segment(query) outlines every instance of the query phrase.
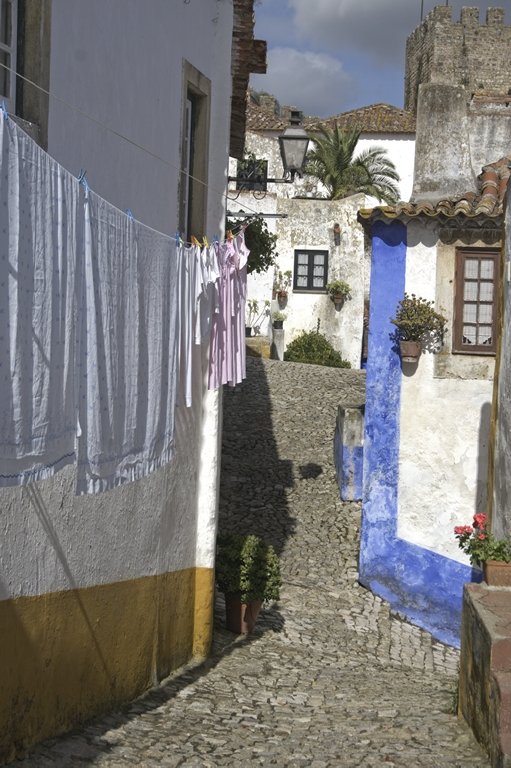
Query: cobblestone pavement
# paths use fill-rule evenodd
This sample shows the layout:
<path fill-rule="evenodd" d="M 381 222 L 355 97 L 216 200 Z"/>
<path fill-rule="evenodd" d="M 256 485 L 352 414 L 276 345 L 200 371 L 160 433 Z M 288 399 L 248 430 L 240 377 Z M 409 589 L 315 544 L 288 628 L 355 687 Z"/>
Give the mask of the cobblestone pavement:
<path fill-rule="evenodd" d="M 226 392 L 220 527 L 262 533 L 277 546 L 282 558 L 284 585 L 280 602 L 264 611 L 252 636 L 239 640 L 222 628 L 222 599 L 218 598 L 213 655 L 204 666 L 185 669 L 125 709 L 64 738 L 45 743 L 17 766 L 63 766 L 219 768 L 239 766 L 292 766 L 312 768 L 411 768 L 484 767 L 490 765 L 466 725 L 453 714 L 458 652 L 431 639 L 428 634 L 391 615 L 387 605 L 357 584 L 357 554 L 360 505 L 338 501 L 332 454 L 334 420 L 339 400 L 363 402 L 363 373 L 253 359 L 248 361 L 248 378 L 242 387 Z"/>

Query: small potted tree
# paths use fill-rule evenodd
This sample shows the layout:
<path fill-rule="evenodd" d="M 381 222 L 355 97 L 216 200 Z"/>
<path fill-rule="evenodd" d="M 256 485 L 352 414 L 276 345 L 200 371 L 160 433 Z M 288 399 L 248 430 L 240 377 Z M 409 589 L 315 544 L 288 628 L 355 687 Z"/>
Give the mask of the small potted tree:
<path fill-rule="evenodd" d="M 351 288 L 347 282 L 340 280 L 333 280 L 326 285 L 326 289 L 329 296 L 336 308 L 342 306 L 346 298 L 350 297 L 351 293 Z"/>
<path fill-rule="evenodd" d="M 403 362 L 417 362 L 421 354 L 423 342 L 427 342 L 437 347 L 441 344 L 447 321 L 445 317 L 434 309 L 433 302 L 412 294 L 405 293 L 403 298 L 398 304 L 395 317 L 390 319 L 397 329 L 396 333 L 399 343 L 401 358 Z"/>
<path fill-rule="evenodd" d="M 226 605 L 226 625 L 228 629 L 239 634 L 248 634 L 253 628 L 263 602 L 279 600 L 281 580 L 279 559 L 273 547 L 254 534 L 244 535 L 224 534 L 219 536 L 217 541 L 215 578 L 219 589 L 224 593 Z"/>

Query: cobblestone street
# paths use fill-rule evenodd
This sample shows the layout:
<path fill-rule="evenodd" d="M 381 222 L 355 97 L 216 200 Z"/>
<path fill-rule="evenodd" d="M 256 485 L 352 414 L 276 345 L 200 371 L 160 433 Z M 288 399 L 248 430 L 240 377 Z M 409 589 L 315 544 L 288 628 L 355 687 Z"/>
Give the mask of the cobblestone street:
<path fill-rule="evenodd" d="M 237 638 L 223 629 L 222 597 L 217 598 L 213 656 L 202 666 L 183 670 L 125 709 L 63 738 L 47 742 L 15 765 L 36 768 L 92 765 L 107 768 L 145 767 L 220 768 L 238 766 L 291 766 L 313 768 L 449 768 L 484 768 L 490 764 L 465 724 L 454 715 L 458 652 L 433 640 L 428 634 L 391 615 L 387 605 L 357 584 L 357 558 L 360 504 L 339 502 L 333 462 L 333 435 L 338 402 L 363 403 L 364 373 L 356 371 L 333 369 L 249 358 L 244 386 L 225 392 L 220 529 L 261 534 L 275 545 L 281 555 L 284 584 L 279 603 L 264 610 L 253 634 L 247 639 Z"/>

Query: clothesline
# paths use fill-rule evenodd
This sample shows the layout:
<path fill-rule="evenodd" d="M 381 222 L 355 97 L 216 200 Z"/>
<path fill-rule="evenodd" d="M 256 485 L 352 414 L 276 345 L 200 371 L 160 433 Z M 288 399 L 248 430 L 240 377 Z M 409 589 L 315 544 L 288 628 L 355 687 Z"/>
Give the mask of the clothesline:
<path fill-rule="evenodd" d="M 149 228 L 101 198 L 41 149 L 16 123 L 0 111 L 0 307 L 6 314 L 6 329 L 0 336 L 0 485 L 20 485 L 50 477 L 67 464 L 76 465 L 78 493 L 97 493 L 146 476 L 173 459 L 175 408 L 193 406 L 193 380 L 203 381 L 202 371 L 194 371 L 194 346 L 209 346 L 208 387 L 238 384 L 245 376 L 244 326 L 247 253 L 243 232 L 221 243 L 186 246 L 168 235 Z"/>

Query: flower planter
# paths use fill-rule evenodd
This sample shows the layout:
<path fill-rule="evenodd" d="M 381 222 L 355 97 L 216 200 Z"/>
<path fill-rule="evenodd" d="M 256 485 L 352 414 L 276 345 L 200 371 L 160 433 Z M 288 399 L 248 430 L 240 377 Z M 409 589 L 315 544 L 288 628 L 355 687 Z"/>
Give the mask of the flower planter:
<path fill-rule="evenodd" d="M 248 603 L 242 603 L 238 595 L 229 594 L 225 596 L 226 618 L 226 625 L 227 629 L 239 635 L 244 634 L 249 634 L 254 627 L 262 606 L 262 600 L 255 600 Z"/>
<path fill-rule="evenodd" d="M 416 362 L 419 360 L 421 353 L 421 343 L 418 341 L 400 340 L 399 344 L 400 348 L 400 354 L 402 362 Z"/>
<path fill-rule="evenodd" d="M 251 337 L 252 335 L 252 327 L 250 326 L 245 326 L 245 336 L 247 337 Z"/>
<path fill-rule="evenodd" d="M 283 328 L 283 320 L 274 320 L 272 324 L 274 330 L 281 329 Z"/>
<path fill-rule="evenodd" d="M 277 294 L 277 298 L 278 304 L 281 309 L 286 307 L 288 299 L 288 295 L 287 292 L 278 292 Z"/>
<path fill-rule="evenodd" d="M 483 573 L 485 582 L 490 586 L 496 586 L 511 587 L 511 563 L 493 560 L 488 560 L 483 563 Z"/>

